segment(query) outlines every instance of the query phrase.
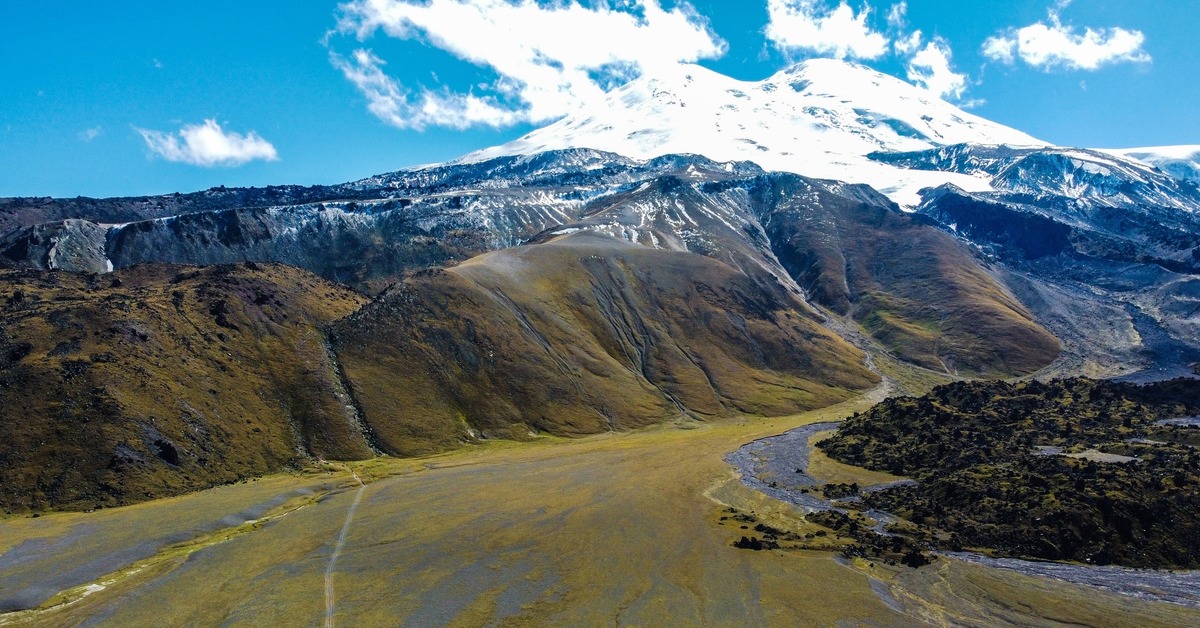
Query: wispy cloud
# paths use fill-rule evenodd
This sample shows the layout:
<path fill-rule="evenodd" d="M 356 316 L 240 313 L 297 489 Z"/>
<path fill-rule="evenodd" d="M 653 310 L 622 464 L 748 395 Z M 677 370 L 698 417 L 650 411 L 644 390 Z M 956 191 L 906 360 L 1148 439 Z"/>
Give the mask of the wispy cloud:
<path fill-rule="evenodd" d="M 657 0 L 628 0 L 611 9 L 607 1 L 586 7 L 573 0 L 542 6 L 531 0 L 354 0 L 340 5 L 337 33 L 354 35 L 361 42 L 379 32 L 401 40 L 418 40 L 446 51 L 471 64 L 493 70 L 499 78 L 465 94 L 446 89 L 408 88 L 384 71 L 385 62 L 371 50 L 360 47 L 348 55 L 331 50 L 331 63 L 366 96 L 369 110 L 386 123 L 402 128 L 422 129 L 431 125 L 464 128 L 477 125 L 500 127 L 523 122 L 541 122 L 559 118 L 600 97 L 605 90 L 654 66 L 723 56 L 727 46 L 696 11 L 684 1 L 667 11 Z"/>
<path fill-rule="evenodd" d="M 896 54 L 906 57 L 916 53 L 921 47 L 924 40 L 922 31 L 916 30 L 907 35 L 899 37 L 892 43 Z"/>
<path fill-rule="evenodd" d="M 888 13 L 887 20 L 889 27 L 895 30 L 899 30 L 905 26 L 907 19 L 907 4 L 904 0 L 891 7 Z"/>
<path fill-rule="evenodd" d="M 878 59 L 888 51 L 889 40 L 885 35 L 872 29 L 867 23 L 871 10 L 865 3 L 860 11 L 856 11 L 843 0 L 833 7 L 823 0 L 768 0 L 767 4 L 769 19 L 765 34 L 768 40 L 785 53 L 804 52 L 846 59 Z M 894 8 L 888 18 L 903 21 L 905 7 Z"/>
<path fill-rule="evenodd" d="M 1140 31 L 1121 28 L 1079 28 L 1062 22 L 1061 12 L 1071 4 L 1071 0 L 1061 0 L 1048 9 L 1048 19 L 1020 28 L 1009 28 L 987 39 L 982 46 L 982 53 L 991 60 L 1012 65 L 1018 59 L 1033 67 L 1046 71 L 1057 69 L 1078 70 L 1095 70 L 1106 65 L 1123 62 L 1148 63 L 1152 58 L 1144 49 L 1145 35 Z"/>
<path fill-rule="evenodd" d="M 477 125 L 497 127 L 509 126 L 526 119 L 524 111 L 503 107 L 494 96 L 479 97 L 472 94 L 457 94 L 444 90 L 441 94 L 424 88 L 416 97 L 383 71 L 383 66 L 387 64 L 368 50 L 359 49 L 348 58 L 331 52 L 331 61 L 367 98 L 369 111 L 384 122 L 400 128 L 424 129 L 429 126 L 441 126 L 462 129 Z"/>
<path fill-rule="evenodd" d="M 89 143 L 104 134 L 102 126 L 97 126 L 95 127 L 89 128 L 82 131 L 78 134 L 78 138 L 85 143 Z"/>
<path fill-rule="evenodd" d="M 238 166 L 254 160 L 274 161 L 279 159 L 275 147 L 253 131 L 244 135 L 224 131 L 214 119 L 206 119 L 202 124 L 184 125 L 177 134 L 165 132 L 135 128 L 140 133 L 152 154 L 172 162 L 178 162 L 205 167 L 222 166 Z"/>

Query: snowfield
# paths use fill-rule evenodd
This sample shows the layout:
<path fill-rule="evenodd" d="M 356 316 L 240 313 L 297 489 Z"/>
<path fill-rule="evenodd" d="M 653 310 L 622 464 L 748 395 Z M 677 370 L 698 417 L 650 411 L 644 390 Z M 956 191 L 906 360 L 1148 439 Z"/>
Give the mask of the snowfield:
<path fill-rule="evenodd" d="M 987 178 L 953 173 L 908 170 L 874 162 L 865 156 L 878 151 L 918 151 L 959 143 L 1047 146 L 1044 142 L 1022 132 L 972 115 L 909 83 L 856 64 L 828 59 L 808 60 L 758 82 L 739 81 L 696 65 L 680 65 L 666 71 L 644 76 L 617 89 L 591 107 L 509 143 L 469 154 L 456 163 L 478 162 L 500 156 L 529 154 L 564 148 L 593 148 L 643 160 L 674 153 L 698 153 L 719 161 L 749 160 L 767 169 L 871 185 L 904 207 L 916 206 L 920 189 L 950 182 L 967 191 L 990 191 Z"/>

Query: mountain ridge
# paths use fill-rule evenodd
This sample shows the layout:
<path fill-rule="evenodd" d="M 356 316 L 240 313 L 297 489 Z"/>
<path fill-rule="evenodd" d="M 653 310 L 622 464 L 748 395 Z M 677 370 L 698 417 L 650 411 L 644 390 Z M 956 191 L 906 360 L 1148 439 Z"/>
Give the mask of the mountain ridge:
<path fill-rule="evenodd" d="M 1200 182 L 1200 145 L 1173 145 L 1165 146 L 1115 149 L 1098 149 L 1123 158 L 1137 160 L 1159 169 L 1178 178 L 1193 181 Z"/>
<path fill-rule="evenodd" d="M 1047 144 L 1024 133 L 975 116 L 941 100 L 925 90 L 857 64 L 829 59 L 816 59 L 800 63 L 761 81 L 739 81 L 687 63 L 658 74 L 648 74 L 610 92 L 604 101 L 508 143 L 466 155 L 452 163 L 470 163 L 504 155 L 526 154 L 566 148 L 591 148 L 648 160 L 663 154 L 698 153 L 719 160 L 749 160 L 772 170 L 872 185 L 902 205 L 915 206 L 919 189 L 950 182 L 966 189 L 983 191 L 987 185 L 970 177 L 915 172 L 887 167 L 865 158 L 869 152 L 922 150 L 961 142 L 1042 146 Z"/>

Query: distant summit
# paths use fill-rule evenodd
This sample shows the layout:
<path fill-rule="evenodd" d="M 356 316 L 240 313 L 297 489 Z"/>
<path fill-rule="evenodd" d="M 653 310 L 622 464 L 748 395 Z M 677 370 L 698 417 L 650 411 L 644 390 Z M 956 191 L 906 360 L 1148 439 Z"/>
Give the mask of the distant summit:
<path fill-rule="evenodd" d="M 469 154 L 459 162 L 474 162 L 505 155 L 531 154 L 553 149 L 594 148 L 641 160 L 674 153 L 702 154 L 720 161 L 754 161 L 769 170 L 796 172 L 808 176 L 872 185 L 902 205 L 916 206 L 920 189 L 950 183 L 969 191 L 989 191 L 987 180 L 966 175 L 915 171 L 873 162 L 865 156 L 877 152 L 911 152 L 959 143 L 1046 146 L 1044 142 L 1024 133 L 965 112 L 921 88 L 858 64 L 829 59 L 814 59 L 797 64 L 759 82 L 739 81 L 696 65 L 679 65 L 647 74 L 611 92 L 603 101 L 510 143 Z"/>
<path fill-rule="evenodd" d="M 1158 168 L 1164 172 L 1177 178 L 1200 183 L 1200 145 L 1180 145 L 1178 146 L 1166 146 L 1122 149 L 1104 149 L 1105 152 L 1128 159 L 1134 159 Z"/>

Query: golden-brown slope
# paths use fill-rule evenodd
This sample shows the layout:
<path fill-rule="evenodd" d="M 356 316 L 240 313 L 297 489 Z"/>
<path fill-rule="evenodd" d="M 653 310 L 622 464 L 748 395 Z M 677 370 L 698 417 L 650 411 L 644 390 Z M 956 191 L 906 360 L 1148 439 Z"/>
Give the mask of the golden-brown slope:
<path fill-rule="evenodd" d="M 141 266 L 98 277 L 59 272 L 12 271 L 0 274 L 0 458 L 0 505 L 7 509 L 115 505 L 176 493 L 270 472 L 309 456 L 356 459 L 372 453 L 341 391 L 342 382 L 319 326 L 356 310 L 364 299 L 302 270 L 275 265 L 209 267 Z"/>
<path fill-rule="evenodd" d="M 774 208 L 763 221 L 780 260 L 817 303 L 856 320 L 891 353 L 919 366 L 955 375 L 1005 377 L 1029 374 L 1051 363 L 1061 350 L 1058 340 L 1035 321 L 1031 312 L 985 269 L 986 262 L 952 236 L 932 226 L 925 217 L 902 213 L 867 188 L 860 188 L 856 197 L 850 185 L 838 196 L 806 180 L 782 177 L 766 195 L 775 197 Z"/>
<path fill-rule="evenodd" d="M 548 242 L 485 254 L 455 268 L 414 274 L 355 315 L 334 325 L 333 341 L 368 422 L 384 451 L 407 455 L 443 449 L 480 435 L 521 438 L 533 431 L 575 435 L 640 426 L 685 415 L 704 417 L 741 413 L 777 415 L 833 404 L 879 381 L 864 365 L 864 354 L 819 325 L 814 312 L 778 284 L 756 280 L 710 257 L 636 246 L 605 236 L 580 232 Z"/>

